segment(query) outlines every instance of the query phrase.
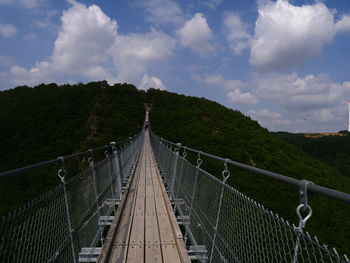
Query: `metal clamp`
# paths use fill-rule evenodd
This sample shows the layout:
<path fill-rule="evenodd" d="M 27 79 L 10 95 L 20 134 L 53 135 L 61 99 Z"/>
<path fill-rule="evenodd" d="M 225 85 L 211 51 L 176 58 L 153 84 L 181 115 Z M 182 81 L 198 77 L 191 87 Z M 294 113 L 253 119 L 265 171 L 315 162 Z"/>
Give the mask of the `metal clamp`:
<path fill-rule="evenodd" d="M 181 145 L 181 143 L 177 143 L 175 148 L 174 149 L 175 153 L 180 153 Z"/>
<path fill-rule="evenodd" d="M 225 168 L 222 173 L 223 179 L 223 183 L 227 183 L 226 182 L 230 175 L 230 173 L 228 169 L 228 163 L 229 159 L 225 159 L 224 168 L 225 166 Z"/>
<path fill-rule="evenodd" d="M 303 212 L 304 210 L 305 212 L 307 205 L 308 207 L 308 197 L 307 188 L 309 184 L 313 184 L 313 182 L 305 180 L 301 180 L 299 186 L 299 194 L 300 204 L 303 204 L 304 206 Z"/>
<path fill-rule="evenodd" d="M 61 167 L 58 171 L 58 174 L 57 172 L 59 179 L 60 177 L 61 182 L 64 183 L 66 174 L 67 174 L 66 170 L 64 168 L 64 159 L 65 158 L 61 157 L 56 158 L 61 161 Z"/>
<path fill-rule="evenodd" d="M 184 147 L 182 155 L 184 159 L 186 158 L 187 154 L 186 149 Z"/>
<path fill-rule="evenodd" d="M 90 156 L 88 157 L 88 161 L 91 167 L 93 164 L 93 158 L 92 160 L 93 149 L 89 149 L 88 152 L 89 150 Z"/>
<path fill-rule="evenodd" d="M 199 151 L 201 152 L 198 152 L 197 167 L 199 168 L 202 163 L 203 162 L 201 158 L 201 153 L 203 152 Z"/>
<path fill-rule="evenodd" d="M 297 228 L 301 229 L 305 227 L 307 221 L 312 215 L 312 209 L 308 203 L 308 195 L 307 188 L 309 184 L 313 184 L 313 182 L 305 180 L 302 180 L 299 186 L 299 197 L 300 203 L 296 210 L 297 215 L 299 219 L 299 227 Z M 305 212 L 307 211 L 308 212 L 306 216 L 304 217 L 302 216 L 301 211 Z"/>

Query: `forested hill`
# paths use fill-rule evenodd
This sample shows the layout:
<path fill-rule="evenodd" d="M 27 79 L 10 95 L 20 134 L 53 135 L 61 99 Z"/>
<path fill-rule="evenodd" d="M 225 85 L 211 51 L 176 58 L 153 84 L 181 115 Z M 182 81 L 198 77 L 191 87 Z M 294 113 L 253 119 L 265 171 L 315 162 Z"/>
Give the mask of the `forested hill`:
<path fill-rule="evenodd" d="M 137 133 L 141 128 L 144 117 L 144 103 L 145 92 L 139 91 L 133 86 L 129 84 L 109 86 L 106 81 L 84 84 L 56 86 L 56 84 L 40 85 L 33 88 L 24 86 L 9 90 L 0 92 L 0 171 L 17 168 L 35 163 L 52 159 L 105 144 L 111 141 L 116 141 L 124 139 Z M 34 198 L 58 184 L 57 167 L 51 167 L 47 169 L 40 169 L 28 174 L 21 175 L 0 181 L 0 215 L 4 214 Z M 68 172 L 73 170 L 68 168 Z"/>
<path fill-rule="evenodd" d="M 342 174 L 350 178 L 350 133 L 346 131 L 341 131 L 341 136 L 317 136 L 317 133 L 314 138 L 305 136 L 304 134 L 297 134 L 282 132 L 272 133 L 279 138 L 298 147 L 311 156 L 319 160 L 336 169 Z"/>
<path fill-rule="evenodd" d="M 152 104 L 150 116 L 152 130 L 160 136 L 175 142 L 180 142 L 188 146 L 261 168 L 297 178 L 303 178 L 325 186 L 345 191 L 350 189 L 350 178 L 343 176 L 335 169 L 311 157 L 301 150 L 271 134 L 257 123 L 239 112 L 227 108 L 217 103 L 201 98 L 192 97 L 151 89 L 146 92 L 138 90 L 133 85 L 123 84 L 109 85 L 104 81 L 84 84 L 58 86 L 54 84 L 42 85 L 33 88 L 27 87 L 18 87 L 14 89 L 0 92 L 0 139 L 0 171 L 11 169 L 65 155 L 129 137 L 141 129 L 144 118 L 144 102 Z M 228 183 L 269 208 L 296 223 L 295 209 L 298 203 L 297 189 L 254 174 L 231 168 L 231 176 Z M 349 210 L 342 205 L 325 198 L 317 197 L 311 199 L 314 210 L 314 215 L 307 228 L 318 235 L 322 240 L 343 249 L 350 247 L 350 238 L 342 233 L 350 233 L 350 222 L 343 219 L 350 217 Z M 0 213 L 4 214 L 13 208 L 28 201 L 59 183 L 56 172 L 57 168 L 49 171 L 21 175 L 0 182 Z M 204 159 L 203 167 L 220 176 L 224 164 Z"/>

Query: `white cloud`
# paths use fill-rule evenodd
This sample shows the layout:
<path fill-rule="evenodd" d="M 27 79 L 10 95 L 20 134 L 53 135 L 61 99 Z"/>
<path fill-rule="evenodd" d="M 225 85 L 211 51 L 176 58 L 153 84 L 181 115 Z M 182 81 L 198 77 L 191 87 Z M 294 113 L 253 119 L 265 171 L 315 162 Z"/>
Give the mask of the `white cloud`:
<path fill-rule="evenodd" d="M 248 115 L 252 117 L 252 119 L 257 120 L 261 126 L 266 127 L 273 127 L 271 128 L 278 127 L 287 127 L 293 123 L 289 120 L 284 118 L 282 114 L 280 113 L 271 111 L 267 109 L 262 109 L 258 110 L 251 110 L 247 112 Z"/>
<path fill-rule="evenodd" d="M 150 88 L 158 89 L 163 90 L 167 89 L 166 88 L 162 81 L 158 78 L 153 76 L 154 77 L 149 77 L 149 76 L 145 74 L 143 77 L 141 82 L 139 86 L 138 87 L 139 89 L 146 90 Z"/>
<path fill-rule="evenodd" d="M 0 0 L 0 4 L 7 4 L 11 5 L 25 8 L 32 9 L 33 9 L 39 6 L 38 0 Z"/>
<path fill-rule="evenodd" d="M 25 34 L 23 37 L 24 40 L 28 41 L 32 41 L 38 39 L 38 35 L 34 33 L 27 33 L 29 34 Z"/>
<path fill-rule="evenodd" d="M 141 7 L 148 13 L 146 19 L 156 24 L 174 24 L 178 25 L 184 23 L 185 19 L 185 14 L 177 3 L 171 0 L 148 0 L 146 1 L 142 0 L 138 1 L 136 5 Z"/>
<path fill-rule="evenodd" d="M 136 82 L 145 72 L 148 67 L 155 62 L 162 61 L 171 56 L 176 45 L 176 41 L 167 35 L 161 32 L 152 30 L 151 32 L 144 34 L 129 34 L 124 36 L 118 35 L 112 50 L 111 51 L 115 63 L 118 70 L 118 81 Z"/>
<path fill-rule="evenodd" d="M 213 74 L 215 75 L 210 75 L 204 78 L 203 81 L 205 83 L 211 85 L 221 85 L 223 84 L 225 80 L 223 78 L 221 74 Z"/>
<path fill-rule="evenodd" d="M 115 21 L 106 16 L 98 6 L 94 5 L 87 7 L 85 5 L 72 1 L 73 6 L 63 13 L 61 20 L 62 24 L 59 30 L 58 38 L 56 39 L 53 53 L 50 61 L 36 62 L 36 66 L 28 70 L 18 66 L 14 66 L 10 71 L 15 80 L 15 84 L 29 84 L 34 85 L 41 82 L 58 80 L 60 77 L 70 75 L 80 75 L 92 80 L 108 79 L 110 75 L 101 65 L 107 58 L 109 49 L 113 45 L 116 34 L 117 25 Z"/>
<path fill-rule="evenodd" d="M 350 16 L 348 15 L 344 15 L 340 20 L 336 22 L 335 27 L 336 31 L 339 32 L 350 32 Z"/>
<path fill-rule="evenodd" d="M 210 42 L 213 36 L 213 32 L 209 27 L 206 19 L 202 13 L 196 13 L 192 18 L 187 21 L 182 28 L 177 31 L 179 37 L 180 43 L 184 46 L 189 48 L 198 53 L 202 55 L 207 55 L 214 50 L 214 49 Z"/>
<path fill-rule="evenodd" d="M 262 69 L 281 69 L 302 63 L 309 57 L 320 53 L 323 46 L 332 40 L 336 32 L 334 22 L 334 17 L 332 11 L 326 7 L 323 3 L 319 2 L 312 5 L 295 6 L 291 4 L 286 0 L 278 0 L 274 2 L 269 1 L 259 6 L 259 15 L 256 22 L 255 35 L 252 44 L 250 62 L 254 65 Z"/>
<path fill-rule="evenodd" d="M 17 33 L 17 29 L 11 24 L 0 24 L 0 35 L 4 38 L 8 38 L 12 37 Z"/>
<path fill-rule="evenodd" d="M 251 114 L 261 117 L 272 119 L 278 119 L 282 117 L 282 115 L 281 114 L 276 112 L 272 112 L 267 109 L 260 109 L 259 111 L 251 110 L 247 113 Z"/>
<path fill-rule="evenodd" d="M 254 95 L 249 92 L 242 92 L 237 88 L 236 88 L 233 90 L 228 92 L 227 95 L 229 99 L 230 103 L 236 103 L 249 104 L 253 105 L 258 103 L 258 99 Z"/>
<path fill-rule="evenodd" d="M 199 75 L 195 75 L 195 80 L 200 81 L 208 85 L 216 86 L 224 89 L 229 100 L 229 103 L 233 103 L 248 104 L 252 105 L 257 104 L 259 100 L 255 95 L 250 92 L 242 92 L 242 90 L 246 90 L 250 87 L 248 84 L 241 81 L 242 80 L 230 79 L 224 79 L 221 74 L 212 74 L 214 75 L 209 75 L 202 79 Z"/>
<path fill-rule="evenodd" d="M 310 74 L 302 78 L 295 73 L 287 75 L 283 74 L 260 76 L 257 80 L 255 94 L 261 98 L 277 101 L 284 109 L 292 111 L 303 111 L 333 107 L 341 103 L 346 97 L 350 97 L 350 82 L 335 83 L 326 75 L 321 75 L 315 76 Z"/>
<path fill-rule="evenodd" d="M 19 66 L 15 66 L 11 67 L 10 72 L 14 82 L 14 84 L 19 85 L 35 85 L 44 82 L 48 81 L 52 81 L 53 77 L 54 77 L 55 73 L 52 69 L 52 65 L 48 62 L 44 61 L 43 62 L 39 62 L 35 64 L 37 65 L 29 70 Z"/>
<path fill-rule="evenodd" d="M 273 131 L 307 132 L 336 132 L 347 128 L 347 105 L 344 103 L 336 107 L 332 108 L 327 108 L 321 109 L 302 112 L 293 112 L 283 111 L 280 113 L 276 112 L 272 112 L 266 109 L 261 109 L 257 111 L 253 110 L 248 111 L 247 114 L 251 116 L 251 118 L 257 120 L 259 124 Z"/>
<path fill-rule="evenodd" d="M 43 13 L 40 18 L 37 19 L 35 23 L 36 26 L 42 29 L 46 29 L 51 30 L 54 34 L 59 29 L 59 25 L 57 25 L 55 21 L 59 17 L 60 13 L 56 10 L 48 10 Z M 78 3 L 74 3 L 71 5 L 78 5 Z"/>
<path fill-rule="evenodd" d="M 71 8 L 64 12 L 61 18 L 62 24 L 56 41 L 52 59 L 52 63 L 56 69 L 62 72 L 86 75 L 94 78 L 101 74 L 102 78 L 107 76 L 99 66 L 107 57 L 108 51 L 112 46 L 117 33 L 117 22 L 107 17 L 98 6 L 94 5 L 87 7 L 76 2 Z"/>
<path fill-rule="evenodd" d="M 246 48 L 250 47 L 250 44 L 252 37 L 247 31 L 247 26 L 242 22 L 240 17 L 238 14 L 231 12 L 224 12 L 223 23 L 226 37 L 230 43 L 230 46 L 234 53 L 238 55 L 239 54 Z"/>
<path fill-rule="evenodd" d="M 223 88 L 228 89 L 226 90 L 242 89 L 247 87 L 246 83 L 242 82 L 241 80 L 229 79 L 231 80 L 224 79 L 222 75 L 220 74 L 215 74 L 213 75 L 209 75 L 203 79 L 203 82 L 206 84 L 211 85 L 215 85 L 220 86 Z"/>
<path fill-rule="evenodd" d="M 210 7 L 208 8 L 214 9 L 221 4 L 222 4 L 223 0 L 208 0 L 204 1 L 201 1 L 201 3 L 205 6 Z"/>
<path fill-rule="evenodd" d="M 162 61 L 172 55 L 177 42 L 164 33 L 154 30 L 148 33 L 140 34 L 117 35 L 117 22 L 108 17 L 97 5 L 86 6 L 73 0 L 69 0 L 71 6 L 68 10 L 64 11 L 61 17 L 61 24 L 55 44 L 53 52 L 49 60 L 36 63 L 34 67 L 28 70 L 19 66 L 12 67 L 10 71 L 13 81 L 17 85 L 25 84 L 33 85 L 45 82 L 50 82 L 55 81 L 60 83 L 70 81 L 102 80 L 104 79 L 112 83 L 117 82 L 127 82 L 135 84 L 142 83 L 145 85 L 149 83 L 160 88 L 164 88 L 164 86 L 158 78 L 154 77 L 150 78 L 146 74 L 149 67 L 156 66 L 155 62 Z"/>
<path fill-rule="evenodd" d="M 288 74 L 272 73 L 266 74 L 256 73 L 250 82 L 245 82 L 235 79 L 226 79 L 220 74 L 207 75 L 205 78 L 195 74 L 194 80 L 226 90 L 226 94 L 230 103 L 237 107 L 237 104 L 246 104 L 255 107 L 247 112 L 252 118 L 258 120 L 261 125 L 275 131 L 284 130 L 295 132 L 322 132 L 345 130 L 348 116 L 348 110 L 346 102 L 350 97 L 350 81 L 340 82 L 334 82 L 327 74 L 299 76 L 297 73 Z"/>
<path fill-rule="evenodd" d="M 298 132 L 317 132 L 338 131 L 346 128 L 344 125 L 346 124 L 347 114 L 346 100 L 350 97 L 350 82 L 346 82 L 338 83 L 331 80 L 328 75 L 308 75 L 301 77 L 295 73 L 290 74 L 274 74 L 256 75 L 254 81 L 250 85 L 254 87 L 250 92 L 257 97 L 262 105 L 274 105 L 280 115 L 273 115 L 266 111 L 249 111 L 248 114 L 259 121 L 262 125 L 273 130 L 286 130 Z"/>
<path fill-rule="evenodd" d="M 13 65 L 14 61 L 15 60 L 10 57 L 6 56 L 4 56 L 0 55 L 0 67 L 5 67 L 7 68 Z"/>

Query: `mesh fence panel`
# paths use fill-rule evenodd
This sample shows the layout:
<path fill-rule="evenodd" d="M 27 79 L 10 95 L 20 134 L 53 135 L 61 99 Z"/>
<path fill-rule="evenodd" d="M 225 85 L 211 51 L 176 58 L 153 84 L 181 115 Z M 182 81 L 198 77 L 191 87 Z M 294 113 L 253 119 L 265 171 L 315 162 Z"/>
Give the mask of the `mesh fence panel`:
<path fill-rule="evenodd" d="M 346 256 L 340 256 L 337 252 L 320 243 L 316 237 L 312 238 L 308 233 L 301 230 L 256 202 L 205 171 L 187 161 L 184 157 L 178 155 L 175 149 L 170 149 L 170 144 L 152 134 L 151 140 L 157 162 L 161 170 L 169 189 L 171 198 L 182 202 L 176 202 L 175 211 L 181 216 L 188 216 L 190 223 L 186 228 L 185 236 L 189 235 L 193 245 L 204 245 L 207 252 L 207 262 L 275 262 L 288 262 L 292 263 L 309 262 L 350 262 Z"/>
<path fill-rule="evenodd" d="M 111 158 L 107 158 L 97 163 L 82 173 L 75 176 L 23 207 L 1 219 L 0 224 L 0 262 L 60 262 L 64 263 L 71 262 L 78 262 L 79 254 L 84 247 L 94 247 L 101 244 L 101 234 L 105 227 L 99 224 L 99 216 L 110 216 L 113 211 L 113 206 L 107 204 L 109 199 L 115 200 L 116 196 L 121 196 L 121 178 L 124 174 L 121 170 L 125 172 L 133 166 L 141 146 L 142 133 L 131 143 L 119 151 L 115 151 Z"/>

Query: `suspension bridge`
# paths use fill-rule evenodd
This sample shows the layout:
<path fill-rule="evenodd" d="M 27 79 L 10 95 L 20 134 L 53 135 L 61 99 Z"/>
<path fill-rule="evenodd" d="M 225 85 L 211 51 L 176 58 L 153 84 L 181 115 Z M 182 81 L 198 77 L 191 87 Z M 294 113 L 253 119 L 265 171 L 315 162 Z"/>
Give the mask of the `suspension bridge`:
<path fill-rule="evenodd" d="M 58 165 L 57 173 L 60 185 L 24 206 L 4 217 L 0 222 L 0 262 L 175 262 L 286 262 L 290 263 L 303 262 L 350 262 L 346 255 L 340 255 L 337 250 L 322 243 L 305 231 L 305 225 L 312 215 L 312 209 L 308 202 L 308 193 L 318 193 L 350 204 L 350 195 L 303 180 L 299 180 L 206 153 L 160 138 L 151 131 L 142 129 L 140 133 L 123 141 L 6 172 L 0 173 L 0 178 L 8 177 L 48 166 Z M 230 186 L 226 182 L 230 175 L 228 167 L 231 165 L 281 181 L 297 187 L 300 197 L 300 203 L 296 208 L 300 223 L 295 226 L 250 198 Z M 73 177 L 67 178 L 66 161 L 75 158 L 87 158 L 90 167 Z M 222 178 L 217 178 L 201 168 L 203 156 L 223 162 Z M 104 151 L 105 158 L 97 162 L 93 159 L 93 152 Z M 186 158 L 188 151 L 198 156 L 194 165 Z"/>

